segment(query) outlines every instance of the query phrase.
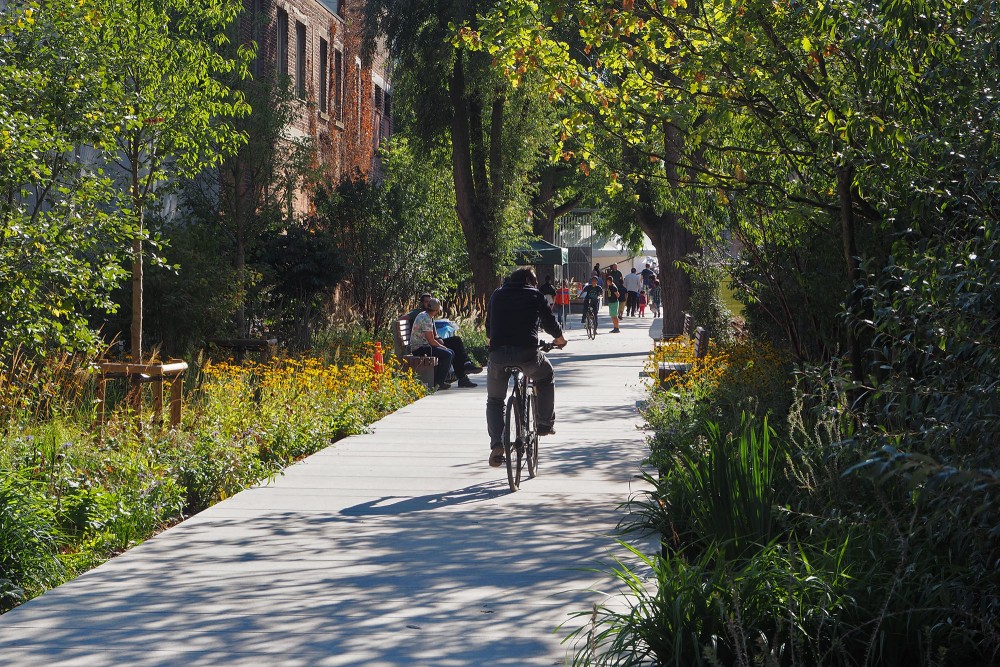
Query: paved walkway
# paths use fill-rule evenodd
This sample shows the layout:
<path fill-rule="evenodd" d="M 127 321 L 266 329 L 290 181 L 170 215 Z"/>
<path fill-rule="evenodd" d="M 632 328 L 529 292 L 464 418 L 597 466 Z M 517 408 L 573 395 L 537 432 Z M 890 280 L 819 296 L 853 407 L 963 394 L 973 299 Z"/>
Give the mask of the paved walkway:
<path fill-rule="evenodd" d="M 369 434 L 349 438 L 293 466 L 271 483 L 242 492 L 73 581 L 0 617 L 0 663 L 7 665 L 332 665 L 397 666 L 563 665 L 571 660 L 566 627 L 585 621 L 570 616 L 605 600 L 617 587 L 608 575 L 587 570 L 624 554 L 613 536 L 622 503 L 640 486 L 636 478 L 645 449 L 634 404 L 643 394 L 638 375 L 650 346 L 649 318 L 623 323 L 623 333 L 587 340 L 578 327 L 568 333 L 569 347 L 552 353 L 557 375 L 557 434 L 542 440 L 539 477 L 523 481 L 519 493 L 509 494 L 504 468 L 489 469 L 485 416 L 485 375 L 478 388 L 434 394 L 379 421 Z"/>

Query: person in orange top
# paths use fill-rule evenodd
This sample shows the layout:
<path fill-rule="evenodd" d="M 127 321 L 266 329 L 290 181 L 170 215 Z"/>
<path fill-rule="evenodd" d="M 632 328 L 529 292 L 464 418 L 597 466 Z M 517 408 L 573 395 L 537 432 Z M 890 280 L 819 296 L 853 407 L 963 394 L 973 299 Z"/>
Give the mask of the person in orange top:
<path fill-rule="evenodd" d="M 570 303 L 570 291 L 567 279 L 563 279 L 556 291 L 555 302 L 555 309 L 557 318 L 561 326 L 565 326 L 565 314 L 568 312 Z"/>

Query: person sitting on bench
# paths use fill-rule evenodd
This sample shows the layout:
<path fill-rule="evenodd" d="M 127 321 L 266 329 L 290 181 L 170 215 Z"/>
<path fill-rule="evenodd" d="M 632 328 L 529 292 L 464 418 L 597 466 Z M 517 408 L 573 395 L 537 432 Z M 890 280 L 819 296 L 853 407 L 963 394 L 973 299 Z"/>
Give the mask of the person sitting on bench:
<path fill-rule="evenodd" d="M 410 336 L 411 354 L 418 356 L 434 356 L 438 358 L 438 364 L 435 370 L 434 384 L 439 389 L 447 389 L 451 386 L 445 381 L 450 367 L 453 368 L 458 381 L 458 387 L 471 388 L 478 386 L 468 378 L 468 372 L 480 372 L 482 368 L 470 363 L 461 339 L 449 346 L 446 341 L 450 341 L 453 337 L 443 339 L 438 336 L 434 319 L 441 311 L 441 304 L 439 300 L 428 295 L 422 301 L 425 305 L 424 309 L 416 314 L 412 322 Z"/>
<path fill-rule="evenodd" d="M 474 362 L 468 354 L 462 338 L 456 334 L 448 337 L 440 339 L 444 345 L 454 353 L 454 359 L 453 363 L 456 377 L 460 378 L 468 375 L 481 373 L 483 368 Z M 409 322 L 411 327 L 416 316 L 425 310 L 428 302 L 433 296 L 429 293 L 422 293 L 420 297 L 420 307 L 413 310 L 406 314 L 406 318 Z M 411 343 L 411 349 L 415 347 Z"/>

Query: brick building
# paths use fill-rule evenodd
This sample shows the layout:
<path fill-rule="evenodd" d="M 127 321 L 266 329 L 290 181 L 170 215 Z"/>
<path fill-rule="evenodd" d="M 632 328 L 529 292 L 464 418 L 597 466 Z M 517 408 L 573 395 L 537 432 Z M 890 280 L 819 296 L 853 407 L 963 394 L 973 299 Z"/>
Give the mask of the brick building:
<path fill-rule="evenodd" d="M 313 140 L 324 178 L 334 184 L 354 171 L 370 176 L 377 168 L 376 149 L 380 141 L 392 133 L 392 94 L 386 57 L 377 52 L 370 62 L 362 62 L 363 0 L 244 0 L 245 10 L 240 20 L 240 38 L 243 43 L 257 42 L 258 52 L 252 68 L 253 76 L 286 75 L 294 93 L 302 102 L 297 117 L 289 129 L 291 136 L 308 136 Z"/>

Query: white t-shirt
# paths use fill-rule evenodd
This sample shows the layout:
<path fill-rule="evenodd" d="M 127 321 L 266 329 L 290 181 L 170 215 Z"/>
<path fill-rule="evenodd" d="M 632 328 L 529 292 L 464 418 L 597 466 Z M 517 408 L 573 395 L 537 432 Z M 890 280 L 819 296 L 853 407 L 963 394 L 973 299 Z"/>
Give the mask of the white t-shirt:
<path fill-rule="evenodd" d="M 630 273 L 625 275 L 623 280 L 626 290 L 632 292 L 637 292 L 641 290 L 643 283 L 641 274 L 637 273 Z"/>
<path fill-rule="evenodd" d="M 433 320 L 427 312 L 423 311 L 416 316 L 411 327 L 410 342 L 411 352 L 423 346 L 429 346 L 430 344 L 427 339 L 426 332 L 436 333 L 436 328 Z"/>

